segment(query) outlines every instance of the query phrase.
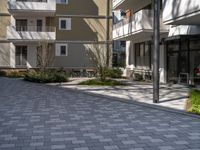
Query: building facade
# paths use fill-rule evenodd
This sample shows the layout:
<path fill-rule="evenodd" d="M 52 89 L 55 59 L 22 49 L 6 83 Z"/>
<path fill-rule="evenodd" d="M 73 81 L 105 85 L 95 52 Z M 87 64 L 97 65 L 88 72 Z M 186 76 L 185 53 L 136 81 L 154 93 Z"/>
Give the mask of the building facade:
<path fill-rule="evenodd" d="M 56 68 L 89 68 L 93 66 L 87 54 L 89 45 L 96 44 L 100 44 L 104 47 L 108 41 L 111 46 L 111 37 L 112 33 L 111 24 L 111 9 L 108 17 L 107 16 L 106 1 L 92 0 L 70 0 L 1 0 L 0 4 L 0 24 L 1 28 L 0 39 L 0 68 L 36 68 L 38 64 L 38 49 L 42 47 L 48 49 L 48 55 L 51 55 L 53 58 L 51 63 L 49 63 L 49 67 Z M 106 36 L 107 28 L 107 20 L 109 17 L 110 22 L 109 32 L 110 30 L 109 37 Z"/>
<path fill-rule="evenodd" d="M 160 82 L 186 83 L 187 84 L 199 84 L 198 70 L 200 66 L 200 57 L 199 53 L 200 47 L 199 41 L 200 29 L 200 24 L 199 20 L 200 16 L 200 1 L 196 0 L 161 0 L 160 32 Z M 118 20 L 113 26 L 113 40 L 126 40 L 126 76 L 134 76 L 135 74 L 139 74 L 145 78 L 152 79 L 152 70 L 153 34 L 153 15 L 152 4 L 151 0 L 113 0 L 113 8 L 115 16 Z"/>

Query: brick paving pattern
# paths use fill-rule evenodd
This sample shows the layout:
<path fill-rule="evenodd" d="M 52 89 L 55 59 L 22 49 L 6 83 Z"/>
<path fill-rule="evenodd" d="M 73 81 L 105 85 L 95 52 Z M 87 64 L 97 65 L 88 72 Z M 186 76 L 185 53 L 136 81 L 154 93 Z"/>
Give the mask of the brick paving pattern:
<path fill-rule="evenodd" d="M 80 92 L 74 92 L 51 86 L 29 83 L 21 80 L 15 79 L 0 78 L 0 150 L 174 150 L 200 150 L 200 119 L 150 108 L 137 105 L 124 103 L 117 101 L 113 101 L 103 98 L 86 95 Z"/>

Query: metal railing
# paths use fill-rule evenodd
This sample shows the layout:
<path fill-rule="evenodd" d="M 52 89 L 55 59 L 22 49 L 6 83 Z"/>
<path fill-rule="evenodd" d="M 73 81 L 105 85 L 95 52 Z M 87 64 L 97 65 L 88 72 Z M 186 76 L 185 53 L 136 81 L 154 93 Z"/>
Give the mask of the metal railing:
<path fill-rule="evenodd" d="M 121 27 L 125 25 L 135 21 L 139 21 L 136 16 L 140 15 L 141 13 L 141 16 L 144 12 L 149 18 L 153 17 L 152 11 L 151 10 L 147 10 L 143 9 L 145 10 L 141 10 L 133 14 L 131 15 L 133 16 L 127 17 L 126 16 L 121 20 L 120 20 L 115 24 L 113 25 L 113 29 L 116 29 Z"/>
<path fill-rule="evenodd" d="M 48 0 L 16 0 L 16 2 L 42 2 L 47 3 Z"/>
<path fill-rule="evenodd" d="M 55 27 L 51 26 L 12 26 L 12 29 L 13 27 L 16 31 L 23 32 L 55 32 Z"/>

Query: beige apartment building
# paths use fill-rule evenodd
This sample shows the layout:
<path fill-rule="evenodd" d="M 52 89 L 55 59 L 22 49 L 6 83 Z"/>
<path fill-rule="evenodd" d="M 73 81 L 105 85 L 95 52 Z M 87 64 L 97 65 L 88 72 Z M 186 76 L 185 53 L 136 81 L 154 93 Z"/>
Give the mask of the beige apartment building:
<path fill-rule="evenodd" d="M 93 44 L 100 44 L 104 47 L 108 42 L 111 46 L 112 24 L 111 0 L 110 5 L 109 16 L 107 16 L 106 0 L 98 1 L 100 0 L 27 0 L 1 0 L 0 5 L 0 25 L 1 29 L 0 36 L 0 68 L 36 68 L 37 66 L 38 47 L 42 46 L 48 48 L 48 52 L 53 56 L 52 62 L 48 67 L 59 68 L 61 67 L 66 68 L 88 68 L 93 67 L 88 55 L 87 56 L 88 47 Z M 107 28 L 107 19 L 109 19 L 109 30 Z M 109 31 L 109 35 L 105 33 Z"/>

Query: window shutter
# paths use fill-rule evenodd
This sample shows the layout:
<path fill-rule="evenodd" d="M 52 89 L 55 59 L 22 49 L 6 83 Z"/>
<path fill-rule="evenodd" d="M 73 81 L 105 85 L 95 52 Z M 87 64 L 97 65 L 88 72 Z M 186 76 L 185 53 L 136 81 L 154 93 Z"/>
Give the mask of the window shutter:
<path fill-rule="evenodd" d="M 71 30 L 71 18 L 67 18 L 66 21 L 67 26 L 67 30 Z"/>
<path fill-rule="evenodd" d="M 60 48 L 59 44 L 56 44 L 55 55 L 56 56 L 60 56 Z"/>

